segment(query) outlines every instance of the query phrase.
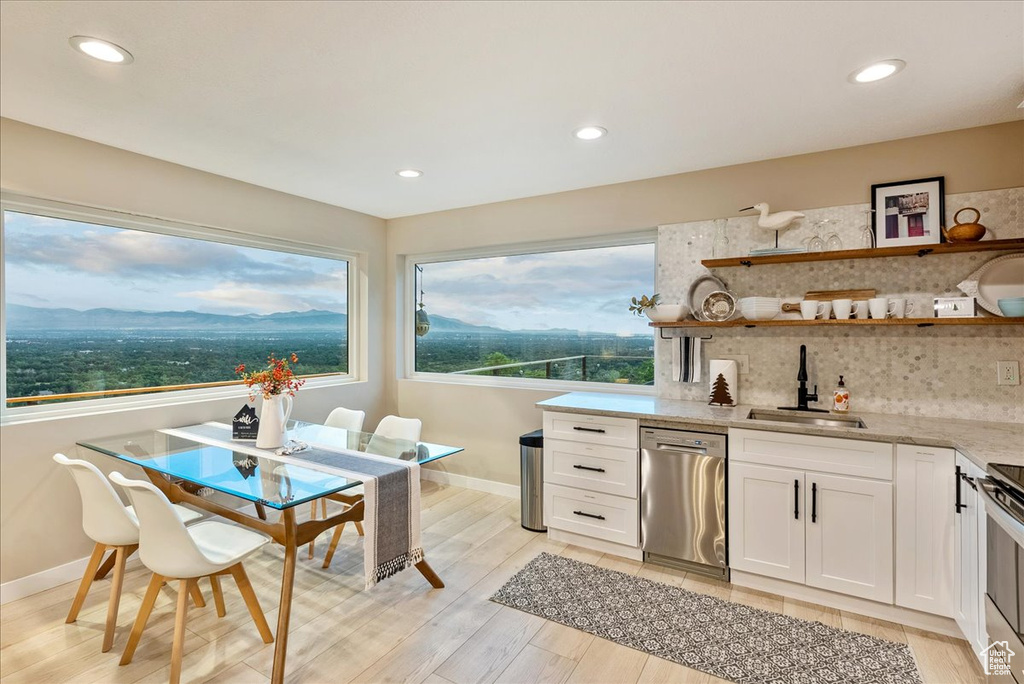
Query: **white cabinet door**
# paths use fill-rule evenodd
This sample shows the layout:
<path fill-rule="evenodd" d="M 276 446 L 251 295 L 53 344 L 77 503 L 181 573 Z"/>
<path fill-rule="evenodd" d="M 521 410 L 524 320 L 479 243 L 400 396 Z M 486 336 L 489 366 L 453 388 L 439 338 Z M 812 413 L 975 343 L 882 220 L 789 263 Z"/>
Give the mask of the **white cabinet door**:
<path fill-rule="evenodd" d="M 960 510 L 954 515 L 954 617 L 964 636 L 976 654 L 988 645 L 984 613 L 985 606 L 984 602 L 986 569 L 986 517 L 979 494 L 966 478 L 984 477 L 985 473 L 961 454 L 957 453 L 955 457 L 958 474 L 964 475 L 956 484 L 959 489 Z"/>
<path fill-rule="evenodd" d="M 896 547 L 895 562 L 896 572 L 895 601 L 896 605 L 947 617 L 953 617 L 954 524 L 955 458 L 953 449 L 897 444 L 896 459 Z"/>
<path fill-rule="evenodd" d="M 806 519 L 806 585 L 887 603 L 893 602 L 893 500 L 891 483 L 857 478 L 811 473 L 807 473 L 805 501 L 809 504 Z"/>
<path fill-rule="evenodd" d="M 804 506 L 804 471 L 731 462 L 728 466 L 729 514 L 729 564 L 734 569 L 800 583 L 804 582 L 805 572 L 804 543 L 804 519 L 807 512 Z"/>

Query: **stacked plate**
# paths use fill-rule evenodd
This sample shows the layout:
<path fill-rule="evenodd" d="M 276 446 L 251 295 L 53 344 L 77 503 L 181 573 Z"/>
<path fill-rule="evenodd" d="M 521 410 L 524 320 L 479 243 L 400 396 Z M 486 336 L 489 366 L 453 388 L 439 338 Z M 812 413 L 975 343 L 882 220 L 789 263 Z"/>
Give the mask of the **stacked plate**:
<path fill-rule="evenodd" d="M 769 297 L 745 297 L 740 299 L 738 303 L 740 312 L 743 317 L 748 320 L 770 320 L 776 317 L 779 313 L 781 309 L 781 299 Z"/>

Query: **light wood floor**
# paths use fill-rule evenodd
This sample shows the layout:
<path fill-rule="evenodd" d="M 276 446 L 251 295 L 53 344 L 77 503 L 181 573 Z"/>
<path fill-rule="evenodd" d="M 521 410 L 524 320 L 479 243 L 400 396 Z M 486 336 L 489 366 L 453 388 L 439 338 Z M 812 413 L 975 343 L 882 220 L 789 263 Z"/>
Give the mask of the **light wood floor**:
<path fill-rule="evenodd" d="M 448 584 L 444 590 L 432 590 L 418 573 L 409 570 L 369 591 L 362 590 L 360 541 L 348 528 L 329 571 L 319 568 L 327 545 L 321 536 L 313 562 L 300 555 L 288 651 L 288 682 L 422 682 L 426 684 L 465 684 L 491 682 L 656 683 L 705 684 L 722 680 L 488 601 L 489 596 L 539 552 L 548 551 L 763 608 L 910 644 L 926 684 L 983 683 L 981 670 L 965 642 L 827 608 L 744 589 L 696 576 L 624 560 L 549 540 L 519 527 L 519 501 L 473 491 L 423 482 L 423 538 L 428 560 Z M 66 682 L 167 682 L 175 595 L 169 587 L 162 593 L 132 664 L 120 668 L 117 663 L 146 586 L 148 573 L 138 566 L 126 577 L 114 650 L 100 653 L 109 580 L 96 583 L 75 625 L 63 624 L 77 582 L 6 605 L 0 612 L 0 677 L 4 682 L 34 684 Z M 223 583 L 228 615 L 218 620 L 208 584 L 203 583 L 208 607 L 189 610 L 182 680 L 191 682 L 260 683 L 269 681 L 273 646 L 263 645 L 232 582 Z M 275 624 L 281 560 L 280 547 L 269 547 L 245 564 L 271 626 Z"/>

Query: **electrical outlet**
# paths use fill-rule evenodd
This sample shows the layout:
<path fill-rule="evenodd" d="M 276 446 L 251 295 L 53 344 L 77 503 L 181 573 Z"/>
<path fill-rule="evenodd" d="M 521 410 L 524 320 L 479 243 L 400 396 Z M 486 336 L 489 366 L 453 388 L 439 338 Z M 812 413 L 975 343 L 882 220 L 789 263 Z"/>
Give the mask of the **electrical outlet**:
<path fill-rule="evenodd" d="M 997 385 L 1020 385 L 1020 369 L 1018 361 L 997 361 Z"/>
<path fill-rule="evenodd" d="M 717 359 L 730 360 L 736 360 L 739 374 L 749 374 L 749 355 L 738 355 L 718 354 L 713 357 Z"/>

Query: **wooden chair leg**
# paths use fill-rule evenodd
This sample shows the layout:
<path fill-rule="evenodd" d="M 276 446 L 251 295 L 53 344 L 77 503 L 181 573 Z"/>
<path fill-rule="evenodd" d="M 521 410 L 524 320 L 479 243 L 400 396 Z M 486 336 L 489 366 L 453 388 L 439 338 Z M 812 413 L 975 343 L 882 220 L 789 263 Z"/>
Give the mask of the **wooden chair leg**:
<path fill-rule="evenodd" d="M 180 684 L 185 631 L 185 627 L 188 607 L 188 597 L 191 592 L 191 586 L 195 584 L 195 580 L 183 580 L 179 580 L 179 591 L 175 617 L 175 622 L 171 657 L 170 684 Z"/>
<path fill-rule="evenodd" d="M 354 524 L 359 535 L 360 536 L 365 536 L 364 533 L 363 527 L 361 521 L 355 521 Z"/>
<path fill-rule="evenodd" d="M 164 583 L 164 577 L 154 573 L 151 578 L 135 621 L 123 654 L 120 661 L 120 665 L 126 665 L 131 662 L 134 654 L 160 591 Z"/>
<path fill-rule="evenodd" d="M 118 616 L 119 605 L 122 589 L 127 557 L 127 546 L 118 546 L 115 551 L 116 555 L 112 579 L 102 648 L 102 652 L 107 652 L 112 648 Z"/>
<path fill-rule="evenodd" d="M 311 503 L 310 519 L 313 520 L 317 519 L 317 500 L 314 499 Z M 308 558 L 313 560 L 314 554 L 314 550 L 315 540 L 311 540 L 308 545 Z"/>
<path fill-rule="evenodd" d="M 261 503 L 255 503 L 254 505 L 258 516 L 260 520 L 267 521 L 267 516 L 265 508 Z"/>
<path fill-rule="evenodd" d="M 206 607 L 205 599 L 199 586 L 197 581 L 188 582 L 188 592 L 196 606 L 197 607 Z"/>
<path fill-rule="evenodd" d="M 218 617 L 224 617 L 226 614 L 225 604 L 219 577 L 215 575 L 211 575 L 209 578 L 211 585 L 216 610 Z"/>
<path fill-rule="evenodd" d="M 322 518 L 325 519 L 327 518 L 327 498 L 326 497 L 322 498 L 321 497 Z"/>
<path fill-rule="evenodd" d="M 265 643 L 272 643 L 274 639 L 256 595 L 241 563 L 237 563 L 229 569 L 262 638 Z"/>
<path fill-rule="evenodd" d="M 323 568 L 328 568 L 332 560 L 346 523 L 342 523 L 336 527 L 322 565 Z"/>
<path fill-rule="evenodd" d="M 66 623 L 71 623 L 75 622 L 89 590 L 101 561 L 106 548 L 105 545 L 97 543 L 89 560 L 78 590 L 73 600 L 70 610 L 66 619 Z"/>

